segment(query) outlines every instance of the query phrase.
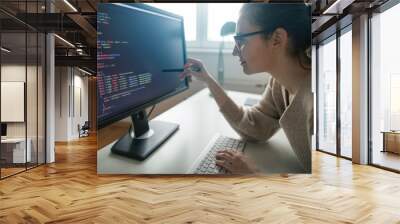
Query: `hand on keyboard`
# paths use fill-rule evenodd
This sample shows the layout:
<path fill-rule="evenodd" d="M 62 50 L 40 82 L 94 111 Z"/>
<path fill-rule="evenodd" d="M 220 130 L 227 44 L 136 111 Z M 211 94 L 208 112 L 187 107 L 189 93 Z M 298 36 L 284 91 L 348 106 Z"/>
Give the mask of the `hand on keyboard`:
<path fill-rule="evenodd" d="M 250 162 L 246 156 L 244 156 L 242 152 L 235 151 L 229 150 L 223 150 L 216 153 L 216 165 L 221 167 L 227 171 L 228 173 L 239 174 L 243 174 L 252 173 L 255 171 L 249 163 Z"/>
<path fill-rule="evenodd" d="M 195 168 L 194 173 L 199 174 L 222 174 L 229 173 L 230 170 L 228 170 L 222 167 L 217 165 L 216 160 L 216 156 L 218 152 L 223 150 L 226 151 L 237 152 L 241 154 L 245 146 L 245 142 L 239 141 L 241 140 L 231 138 L 224 136 L 220 136 L 214 141 L 216 142 L 211 142 L 211 148 L 208 152 L 206 156 L 201 160 L 200 164 Z M 235 168 L 234 170 L 239 170 Z"/>

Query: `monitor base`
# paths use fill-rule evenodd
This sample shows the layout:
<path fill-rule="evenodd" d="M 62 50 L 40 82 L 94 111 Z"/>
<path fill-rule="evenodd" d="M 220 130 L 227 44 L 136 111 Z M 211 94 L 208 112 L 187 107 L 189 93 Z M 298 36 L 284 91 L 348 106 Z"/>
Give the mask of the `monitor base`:
<path fill-rule="evenodd" d="M 137 137 L 132 137 L 131 130 L 122 137 L 112 146 L 111 151 L 113 153 L 131 158 L 142 161 L 146 159 L 152 153 L 173 134 L 178 130 L 179 126 L 178 124 L 160 121 L 150 121 L 149 124 L 150 127 L 149 132 Z"/>

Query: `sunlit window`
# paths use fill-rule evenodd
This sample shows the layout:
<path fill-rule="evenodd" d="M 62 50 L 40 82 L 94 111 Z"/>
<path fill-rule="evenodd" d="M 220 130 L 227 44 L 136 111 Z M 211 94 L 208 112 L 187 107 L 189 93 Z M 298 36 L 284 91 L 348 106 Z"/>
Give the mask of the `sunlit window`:
<path fill-rule="evenodd" d="M 400 102 L 399 98 L 400 94 L 400 74 L 391 74 L 391 78 L 390 82 L 391 88 L 390 96 L 391 100 L 390 107 L 390 125 L 392 130 L 400 130 Z"/>
<path fill-rule="evenodd" d="M 396 135 L 388 135 L 383 133 L 386 132 L 400 130 L 400 102 L 399 98 L 400 94 L 400 64 L 398 58 L 400 50 L 400 46 L 398 42 L 400 35 L 399 29 L 396 29 L 400 20 L 400 4 L 398 4 L 382 12 L 373 13 L 371 20 L 371 75 L 370 112 L 371 120 L 370 131 L 372 139 L 372 151 L 371 155 L 372 164 L 374 164 L 393 169 L 400 170 L 399 155 L 391 152 L 399 147 L 396 143 L 395 138 Z"/>
<path fill-rule="evenodd" d="M 336 94 L 337 96 L 336 87 L 336 40 L 334 35 L 333 40 L 319 46 L 318 51 L 318 62 L 319 67 L 318 72 L 319 77 L 318 86 L 318 113 L 319 123 L 318 121 L 319 136 L 318 143 L 319 149 L 332 153 L 336 154 Z"/>
<path fill-rule="evenodd" d="M 207 39 L 210 41 L 220 41 L 223 39 L 220 35 L 220 31 L 223 24 L 229 21 L 237 22 L 238 17 L 239 15 L 239 11 L 243 4 L 244 3 L 233 3 L 229 4 L 225 3 L 216 3 L 212 4 L 208 4 L 208 26 L 207 30 L 208 32 Z M 233 38 L 225 38 L 226 41 L 233 41 Z"/>
<path fill-rule="evenodd" d="M 340 129 L 341 139 L 340 143 L 341 155 L 350 158 L 352 157 L 352 34 L 351 29 L 340 37 Z"/>
<path fill-rule="evenodd" d="M 223 40 L 220 34 L 220 30 L 225 23 L 231 21 L 236 23 L 238 19 L 240 9 L 244 3 L 144 3 L 151 6 L 159 8 L 184 17 L 185 39 L 190 42 L 188 46 L 216 47 L 215 42 Z M 231 42 L 233 47 L 233 40 L 232 36 L 224 37 L 224 41 Z M 200 30 L 205 33 L 196 33 Z M 230 47 L 230 43 L 226 46 Z"/>
<path fill-rule="evenodd" d="M 195 41 L 196 39 L 196 4 L 194 3 L 184 3 L 186 4 L 178 3 L 145 3 L 147 4 L 161 9 L 184 17 L 184 23 L 185 37 L 186 41 Z"/>

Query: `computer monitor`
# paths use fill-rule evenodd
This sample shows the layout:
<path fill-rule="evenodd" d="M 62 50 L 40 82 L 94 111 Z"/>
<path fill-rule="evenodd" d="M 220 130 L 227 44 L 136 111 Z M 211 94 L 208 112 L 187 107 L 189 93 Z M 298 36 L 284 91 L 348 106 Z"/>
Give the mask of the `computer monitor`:
<path fill-rule="evenodd" d="M 6 137 L 7 135 L 7 124 L 5 123 L 1 123 L 1 137 Z"/>
<path fill-rule="evenodd" d="M 98 4 L 97 23 L 98 34 L 97 39 L 97 90 L 98 98 L 97 107 L 98 129 L 102 128 L 121 119 L 131 116 L 133 124 L 129 132 L 115 143 L 110 151 L 114 153 L 126 156 L 140 160 L 144 160 L 149 155 L 178 129 L 178 125 L 173 123 L 157 121 L 148 121 L 145 109 L 181 92 L 188 89 L 188 79 L 180 80 L 179 75 L 186 61 L 186 52 L 184 32 L 183 17 L 140 3 L 103 3 Z"/>

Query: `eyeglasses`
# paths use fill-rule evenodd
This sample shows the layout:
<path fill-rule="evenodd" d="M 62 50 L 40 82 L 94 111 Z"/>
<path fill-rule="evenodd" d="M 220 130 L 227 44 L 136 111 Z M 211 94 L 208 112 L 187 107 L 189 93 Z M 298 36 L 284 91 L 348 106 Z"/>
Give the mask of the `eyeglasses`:
<path fill-rule="evenodd" d="M 262 30 L 254 32 L 253 32 L 241 34 L 233 36 L 234 40 L 235 40 L 235 44 L 238 50 L 241 50 L 242 46 L 246 43 L 248 37 L 253 36 L 259 34 L 265 33 L 269 33 L 272 31 L 270 30 Z"/>

